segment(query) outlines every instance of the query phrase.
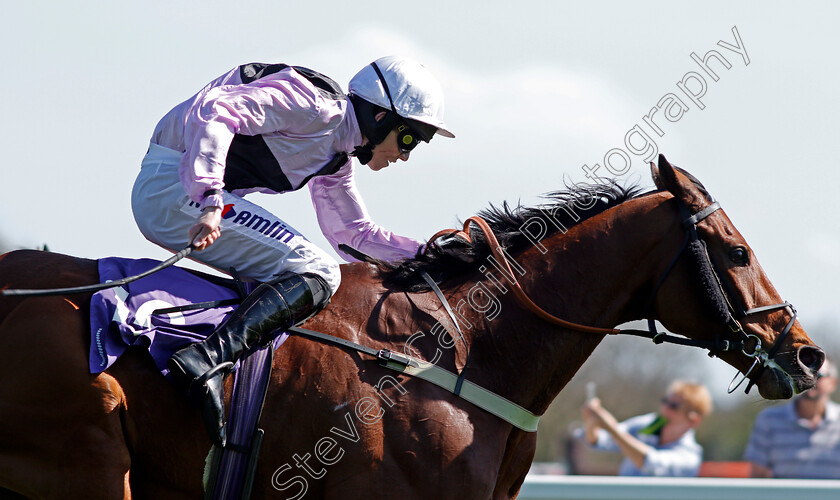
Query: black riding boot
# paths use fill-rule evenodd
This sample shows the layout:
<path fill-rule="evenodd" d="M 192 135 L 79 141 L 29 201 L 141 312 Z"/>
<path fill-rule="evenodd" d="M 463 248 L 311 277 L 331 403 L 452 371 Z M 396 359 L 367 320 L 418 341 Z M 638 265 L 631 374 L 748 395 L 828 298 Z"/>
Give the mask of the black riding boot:
<path fill-rule="evenodd" d="M 224 413 L 223 380 L 234 364 L 245 351 L 255 345 L 265 345 L 273 340 L 274 334 L 311 317 L 326 305 L 330 296 L 329 286 L 318 276 L 305 274 L 282 278 L 259 285 L 214 333 L 201 342 L 193 344 L 175 353 L 168 361 L 168 367 L 174 381 L 187 395 L 192 405 L 201 409 L 205 425 L 213 443 L 223 447 L 226 440 Z"/>

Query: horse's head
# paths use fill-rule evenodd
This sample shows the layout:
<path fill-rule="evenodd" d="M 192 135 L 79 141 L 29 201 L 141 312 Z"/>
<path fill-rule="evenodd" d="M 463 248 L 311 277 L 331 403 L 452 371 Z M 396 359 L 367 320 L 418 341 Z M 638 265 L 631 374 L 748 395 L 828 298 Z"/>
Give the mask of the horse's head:
<path fill-rule="evenodd" d="M 683 230 L 687 235 L 679 257 L 661 285 L 654 304 L 657 319 L 668 329 L 693 339 L 712 340 L 728 348 L 715 353 L 749 378 L 748 388 L 755 383 L 764 399 L 784 399 L 810 388 L 815 384 L 817 372 L 825 358 L 824 352 L 811 341 L 797 320 L 794 308 L 781 298 L 759 264 L 752 250 L 724 212 L 720 210 L 701 184 L 689 174 L 673 167 L 660 154 L 658 167 L 650 164 L 656 187 L 672 194 L 676 201 L 674 219 L 683 221 Z"/>

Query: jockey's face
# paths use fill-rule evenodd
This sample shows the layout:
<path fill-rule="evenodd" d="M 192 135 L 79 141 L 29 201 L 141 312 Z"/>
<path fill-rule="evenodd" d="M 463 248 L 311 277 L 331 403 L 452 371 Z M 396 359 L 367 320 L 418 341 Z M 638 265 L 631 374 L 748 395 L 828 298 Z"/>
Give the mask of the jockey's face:
<path fill-rule="evenodd" d="M 403 152 L 398 145 L 397 140 L 397 135 L 396 130 L 392 130 L 381 143 L 375 146 L 372 151 L 373 157 L 367 164 L 370 169 L 376 171 L 386 168 L 392 163 L 396 163 L 397 160 L 407 161 L 409 157 L 409 152 Z"/>

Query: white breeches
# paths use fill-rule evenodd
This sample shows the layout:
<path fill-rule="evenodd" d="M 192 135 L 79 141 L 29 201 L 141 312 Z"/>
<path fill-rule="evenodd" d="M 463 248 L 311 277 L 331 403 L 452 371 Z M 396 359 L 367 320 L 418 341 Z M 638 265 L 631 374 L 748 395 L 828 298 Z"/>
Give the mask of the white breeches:
<path fill-rule="evenodd" d="M 309 241 L 295 229 L 271 213 L 239 196 L 223 191 L 224 204 L 220 237 L 209 247 L 202 251 L 192 253 L 190 257 L 226 273 L 233 266 L 242 277 L 265 282 L 284 273 L 311 273 L 321 276 L 335 293 L 340 283 L 340 272 L 338 264 L 331 256 Z M 151 143 L 133 188 L 131 201 L 135 220 L 142 234 L 150 241 L 175 252 L 186 246 L 189 228 L 197 222 L 200 212 L 197 204 L 189 199 L 179 177 L 178 168 L 182 153 Z"/>

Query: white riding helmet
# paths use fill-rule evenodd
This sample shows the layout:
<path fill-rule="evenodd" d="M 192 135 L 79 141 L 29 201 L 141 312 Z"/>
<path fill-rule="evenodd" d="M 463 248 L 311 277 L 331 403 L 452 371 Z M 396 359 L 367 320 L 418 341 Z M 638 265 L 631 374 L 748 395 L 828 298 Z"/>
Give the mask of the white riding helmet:
<path fill-rule="evenodd" d="M 443 91 L 437 79 L 423 66 L 417 62 L 403 57 L 390 56 L 380 58 L 358 72 L 349 82 L 349 92 L 369 102 L 386 109 L 394 109 L 399 116 L 405 119 L 413 120 L 436 127 L 436 133 L 445 137 L 454 138 L 454 134 L 448 130 L 443 118 L 444 112 L 444 100 Z M 377 67 L 385 81 L 383 85 L 377 72 Z"/>

